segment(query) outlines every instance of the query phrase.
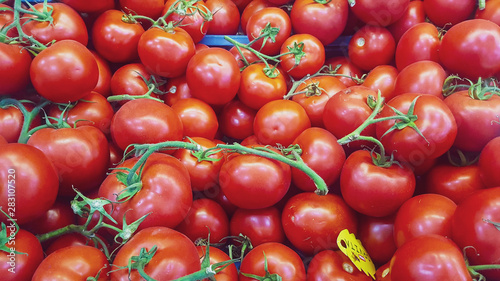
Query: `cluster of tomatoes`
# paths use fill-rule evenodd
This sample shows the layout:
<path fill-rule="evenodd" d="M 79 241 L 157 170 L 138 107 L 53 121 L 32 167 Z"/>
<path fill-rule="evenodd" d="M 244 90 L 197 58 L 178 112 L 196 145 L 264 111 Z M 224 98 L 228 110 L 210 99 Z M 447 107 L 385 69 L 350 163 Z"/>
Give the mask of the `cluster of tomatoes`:
<path fill-rule="evenodd" d="M 500 88 L 500 0 L 479 1 L 339 0 L 66 0 L 37 3 L 14 0 L 0 2 L 0 125 L 0 266 L 3 280 L 297 280 L 500 280 Z M 337 237 L 345 228 L 359 239 L 369 256 L 358 248 L 357 262 L 340 251 Z M 212 47 L 201 43 L 207 35 L 247 35 L 248 43 L 226 36 L 231 48 Z M 351 38 L 341 52 L 328 52 L 339 38 Z M 359 259 L 374 264 L 376 272 L 358 270 Z"/>

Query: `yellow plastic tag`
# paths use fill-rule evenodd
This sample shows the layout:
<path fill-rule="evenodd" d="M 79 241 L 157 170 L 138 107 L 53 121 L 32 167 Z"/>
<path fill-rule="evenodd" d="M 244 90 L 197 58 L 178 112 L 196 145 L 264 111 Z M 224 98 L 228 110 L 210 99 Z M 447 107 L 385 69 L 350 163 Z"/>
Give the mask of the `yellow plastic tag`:
<path fill-rule="evenodd" d="M 356 267 L 361 271 L 375 279 L 376 268 L 367 252 L 362 245 L 360 241 L 356 238 L 354 234 L 350 233 L 346 228 L 339 233 L 337 240 L 337 243 L 339 248 L 345 255 L 349 257 Z"/>

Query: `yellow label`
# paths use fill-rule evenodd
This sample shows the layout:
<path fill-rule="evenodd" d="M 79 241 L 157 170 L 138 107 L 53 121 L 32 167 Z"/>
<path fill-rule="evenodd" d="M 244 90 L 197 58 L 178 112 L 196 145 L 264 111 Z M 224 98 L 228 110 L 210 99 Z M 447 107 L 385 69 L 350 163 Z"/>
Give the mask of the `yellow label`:
<path fill-rule="evenodd" d="M 367 252 L 355 235 L 351 233 L 346 229 L 345 229 L 340 232 L 337 239 L 337 243 L 339 248 L 345 255 L 349 257 L 356 267 L 361 271 L 375 279 L 376 268 Z"/>

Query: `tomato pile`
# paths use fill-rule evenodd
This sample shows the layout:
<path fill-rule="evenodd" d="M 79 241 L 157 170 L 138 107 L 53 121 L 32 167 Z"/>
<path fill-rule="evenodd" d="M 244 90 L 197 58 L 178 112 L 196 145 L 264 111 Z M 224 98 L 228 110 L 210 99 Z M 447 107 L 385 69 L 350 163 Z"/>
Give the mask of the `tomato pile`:
<path fill-rule="evenodd" d="M 3 280 L 363 280 L 489 280 L 500 280 L 500 25 L 500 0 L 477 1 L 411 0 L 82 0 L 40 1 L 0 0 L 0 266 Z M 221 36 L 231 45 L 226 48 L 204 44 L 210 36 Z M 345 230 L 355 235 L 363 246 L 340 239 Z"/>

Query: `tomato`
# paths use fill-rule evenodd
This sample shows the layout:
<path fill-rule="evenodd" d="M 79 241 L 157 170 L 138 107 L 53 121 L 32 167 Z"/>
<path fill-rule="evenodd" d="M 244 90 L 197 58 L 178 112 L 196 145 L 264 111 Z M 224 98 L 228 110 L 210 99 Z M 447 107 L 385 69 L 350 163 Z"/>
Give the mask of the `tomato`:
<path fill-rule="evenodd" d="M 394 238 L 394 225 L 395 215 L 391 215 L 383 217 L 375 217 L 360 215 L 358 222 L 358 230 L 357 237 L 360 241 L 374 263 L 377 266 L 389 262 L 397 248 Z"/>
<path fill-rule="evenodd" d="M 202 50 L 195 54 L 189 62 L 187 67 L 186 76 L 187 82 L 191 92 L 192 96 L 212 105 L 222 105 L 232 100 L 236 95 L 239 88 L 241 76 L 237 62 L 233 55 L 227 50 L 220 48 L 213 47 L 208 49 Z"/>
<path fill-rule="evenodd" d="M 189 33 L 180 28 L 175 28 L 166 30 L 156 27 L 152 27 L 141 35 L 137 47 L 139 56 L 141 61 L 152 74 L 170 78 L 179 76 L 185 73 L 188 63 L 195 53 L 195 47 L 194 42 Z M 159 57 L 158 53 L 163 53 Z"/>
<path fill-rule="evenodd" d="M 94 56 L 95 59 L 98 66 L 99 74 L 99 78 L 97 83 L 93 90 L 94 91 L 106 97 L 110 95 L 110 82 L 112 75 L 112 74 L 108 61 L 106 60 L 102 57 L 95 51 L 91 51 Z"/>
<path fill-rule="evenodd" d="M 475 13 L 474 18 L 477 18 L 489 20 L 496 23 L 496 24 L 500 24 L 500 5 L 499 7 L 500 1 L 496 0 L 489 0 L 491 1 L 486 1 L 484 10 L 477 9 Z"/>
<path fill-rule="evenodd" d="M 241 69 L 248 65 L 252 65 L 251 64 L 260 60 L 255 54 L 248 49 L 242 48 L 241 47 L 239 51 L 235 46 L 229 50 L 233 56 L 234 56 L 237 61 L 238 65 Z"/>
<path fill-rule="evenodd" d="M 500 202 L 500 187 L 495 187 L 475 192 L 459 204 L 452 218 L 451 232 L 453 241 L 461 248 L 469 247 L 464 251 L 471 265 L 496 264 L 500 263 L 500 250 L 497 246 L 500 240 L 500 236 L 496 225 L 500 220 L 498 209 Z M 487 270 L 479 272 L 489 280 L 498 280 L 500 277 L 500 269 L 494 270 Z"/>
<path fill-rule="evenodd" d="M 252 16 L 250 16 L 246 25 L 246 33 L 250 42 L 261 35 L 263 29 L 268 25 L 275 28 L 279 28 L 279 31 L 274 38 L 274 40 L 268 37 L 265 41 L 261 38 L 252 44 L 252 48 L 257 50 L 266 55 L 276 55 L 280 53 L 280 49 L 285 41 L 290 37 L 292 27 L 289 15 L 281 9 L 276 7 L 267 7 L 254 12 Z"/>
<path fill-rule="evenodd" d="M 450 25 L 454 25 L 461 22 L 466 20 L 474 13 L 476 6 L 474 1 L 454 1 L 452 6 L 448 0 L 426 0 L 423 1 L 425 13 L 431 22 L 436 25 L 440 27 L 446 27 Z"/>
<path fill-rule="evenodd" d="M 60 249 L 65 248 L 71 246 L 76 246 L 83 245 L 90 246 L 102 249 L 102 245 L 97 245 L 90 239 L 84 236 L 79 233 L 68 233 L 70 234 L 65 234 L 54 239 L 54 240 L 45 250 L 45 254 L 48 255 Z M 106 243 L 105 239 L 103 243 Z"/>
<path fill-rule="evenodd" d="M 105 134 L 109 134 L 110 130 L 110 124 L 114 114 L 113 106 L 100 94 L 92 91 L 86 95 L 72 107 L 69 108 L 65 113 L 65 120 L 71 127 L 92 126 L 100 130 Z M 53 105 L 49 108 L 48 115 L 52 117 L 59 118 L 65 108 L 62 106 L 57 106 Z"/>
<path fill-rule="evenodd" d="M 383 65 L 390 64 L 394 57 L 396 46 L 395 40 L 390 32 L 386 28 L 377 26 L 365 25 L 356 32 L 352 37 L 348 45 L 348 55 L 352 62 L 362 70 L 368 71 L 379 65 Z"/>
<path fill-rule="evenodd" d="M 240 13 L 238 8 L 234 2 L 230 0 L 208 0 L 204 3 L 212 13 L 213 17 L 208 28 L 208 34 L 225 35 L 235 35 L 238 31 L 240 23 Z"/>
<path fill-rule="evenodd" d="M 20 45 L 0 43 L 0 83 L 3 85 L 0 89 L 0 96 L 5 95 L 12 95 L 26 88 L 29 82 L 30 77 L 29 75 L 29 71 L 32 59 L 28 51 L 19 46 Z"/>
<path fill-rule="evenodd" d="M 205 21 L 200 12 L 193 8 L 186 9 L 187 14 L 180 14 L 174 11 L 164 19 L 168 22 L 172 22 L 175 24 L 180 24 L 180 28 L 184 29 L 192 38 L 194 43 L 198 43 L 207 33 L 208 29 L 211 24 L 211 21 Z M 190 3 L 197 8 L 202 12 L 206 12 L 211 11 L 203 1 L 196 1 L 194 4 L 192 0 Z M 165 2 L 163 10 L 161 14 L 163 17 L 170 10 L 177 1 L 175 0 L 169 0 Z M 181 7 L 181 2 L 176 4 L 175 8 Z"/>
<path fill-rule="evenodd" d="M 193 197 L 190 185 L 189 173 L 179 160 L 169 155 L 162 153 L 153 153 L 145 162 L 140 179 L 142 183 L 142 188 L 134 195 L 128 201 L 117 204 L 113 204 L 113 210 L 110 205 L 106 205 L 105 208 L 117 222 L 121 225 L 125 216 L 127 223 L 132 223 L 147 214 L 152 213 L 140 224 L 139 229 L 143 229 L 152 226 L 164 226 L 173 228 L 179 224 L 187 214 L 192 204 Z M 116 174 L 109 174 L 102 183 L 99 189 L 98 195 L 113 201 L 117 201 L 117 195 L 127 187 L 118 180 Z M 132 168 L 134 164 L 138 161 L 138 157 L 134 157 L 123 162 L 116 168 Z"/>
<path fill-rule="evenodd" d="M 14 13 L 12 5 L 0 4 L 0 7 L 4 9 L 5 10 L 0 11 L 0 27 L 5 27 L 13 23 L 14 17 Z M 17 28 L 15 28 L 8 30 L 6 35 L 11 38 L 17 37 L 18 33 L 16 29 Z"/>
<path fill-rule="evenodd" d="M 443 195 L 449 198 L 457 204 L 459 204 L 471 194 L 476 191 L 485 187 L 481 180 L 481 174 L 482 170 L 476 165 L 462 166 L 456 166 L 449 164 L 439 164 L 431 168 L 429 172 L 425 174 L 424 179 L 425 180 L 424 189 L 426 193 L 434 193 Z"/>
<path fill-rule="evenodd" d="M 301 157 L 305 164 L 316 172 L 325 182 L 327 186 L 332 185 L 339 178 L 341 170 L 346 158 L 345 152 L 341 145 L 339 145 L 335 136 L 326 130 L 321 128 L 313 127 L 305 130 L 294 140 L 293 144 L 298 144 L 302 150 Z M 315 191 L 316 187 L 312 179 L 304 173 L 296 168 L 292 168 L 292 181 L 299 189 L 306 191 Z"/>
<path fill-rule="evenodd" d="M 441 61 L 445 69 L 460 76 L 474 80 L 480 77 L 486 78 L 492 76 L 500 70 L 500 52 L 498 48 L 500 45 L 500 27 L 496 24 L 490 21 L 481 19 L 474 19 L 461 22 L 453 26 L 446 32 L 442 39 L 439 53 Z M 473 1 L 469 2 L 474 5 Z"/>
<path fill-rule="evenodd" d="M 414 238 L 397 249 L 390 263 L 391 281 L 415 281 L 419 280 L 460 281 L 473 281 L 466 267 L 461 251 L 453 241 L 439 235 L 431 234 Z"/>
<path fill-rule="evenodd" d="M 196 193 L 194 194 L 195 198 L 205 198 L 212 199 L 217 202 L 220 206 L 222 206 L 228 216 L 228 218 L 231 218 L 232 214 L 239 208 L 229 201 L 229 200 L 225 195 L 220 188 L 220 186 L 213 186 L 208 189 L 203 191 L 200 193 Z"/>
<path fill-rule="evenodd" d="M 260 245 L 252 249 L 242 260 L 240 268 L 239 281 L 245 281 L 256 280 L 246 276 L 243 274 L 250 274 L 260 276 L 265 276 L 265 261 L 267 260 L 268 271 L 272 274 L 278 274 L 283 281 L 295 281 L 306 280 L 306 273 L 304 265 L 299 255 L 290 248 L 281 243 L 269 242 Z"/>
<path fill-rule="evenodd" d="M 134 15 L 140 15 L 145 16 L 151 18 L 155 20 L 160 17 L 165 4 L 165 0 L 119 0 L 119 4 L 122 10 L 123 10 Z"/>
<path fill-rule="evenodd" d="M 191 241 L 195 242 L 199 239 L 206 239 L 210 238 L 210 242 L 216 243 L 220 241 L 224 238 L 229 235 L 229 219 L 223 208 L 215 201 L 210 199 L 202 198 L 193 201 L 191 208 L 184 219 L 175 229 L 180 232 L 186 235 Z"/>
<path fill-rule="evenodd" d="M 482 99 L 474 97 L 474 93 L 466 90 L 453 93 L 444 99 L 445 103 L 450 109 L 458 125 L 456 138 L 454 144 L 456 148 L 466 151 L 480 152 L 487 143 L 494 138 L 500 135 L 500 125 L 499 121 L 500 103 L 500 96 L 494 95 L 486 99 Z"/>
<path fill-rule="evenodd" d="M 239 100 L 250 108 L 257 110 L 270 101 L 282 99 L 287 93 L 287 87 L 285 77 L 276 69 L 266 69 L 266 65 L 263 63 L 255 63 L 245 68 L 241 73 L 240 85 L 238 95 Z M 276 77 L 269 77 L 268 75 L 274 76 Z"/>
<path fill-rule="evenodd" d="M 358 270 L 345 254 L 340 251 L 325 250 L 315 254 L 308 266 L 307 273 L 307 281 L 327 281 L 331 280 L 346 281 L 368 281 L 372 280 L 369 276 Z"/>
<path fill-rule="evenodd" d="M 298 103 L 288 100 L 277 100 L 266 103 L 258 112 L 255 117 L 253 127 L 254 132 L 260 142 L 264 144 L 273 145 L 280 144 L 286 147 L 291 144 L 296 137 L 303 131 L 311 126 L 311 124 L 306 112 Z M 289 125 L 293 123 L 293 127 Z"/>
<path fill-rule="evenodd" d="M 376 92 L 380 91 L 382 96 L 387 101 L 394 97 L 394 93 L 395 82 L 399 73 L 397 69 L 393 66 L 389 65 L 379 65 L 374 68 L 368 73 L 364 79 L 364 82 L 360 85 L 367 87 Z"/>
<path fill-rule="evenodd" d="M 91 126 L 82 126 L 75 128 L 64 128 L 58 129 L 48 128 L 44 128 L 33 133 L 27 143 L 41 150 L 50 160 L 55 166 L 59 176 L 59 195 L 64 196 L 75 196 L 74 189 L 84 192 L 97 188 L 105 177 L 109 164 L 109 153 L 108 142 L 105 135 L 98 128 Z"/>
<path fill-rule="evenodd" d="M 242 234 L 248 237 L 254 247 L 268 242 L 285 243 L 285 236 L 281 221 L 281 212 L 274 206 L 265 208 L 249 210 L 247 209 L 238 208 L 231 217 L 230 222 L 230 235 L 235 236 Z"/>
<path fill-rule="evenodd" d="M 325 50 L 323 44 L 315 36 L 308 34 L 294 34 L 284 41 L 280 51 L 281 56 L 280 64 L 284 70 L 294 79 L 300 79 L 308 74 L 313 74 L 320 70 L 320 69 L 325 63 Z M 299 58 L 301 62 L 297 63 L 297 56 L 293 54 L 286 54 L 296 47 L 297 45 L 304 53 L 303 57 Z"/>
<path fill-rule="evenodd" d="M 395 55 L 395 59 L 398 70 L 400 71 L 412 63 L 417 61 L 428 60 L 439 63 L 439 57 L 440 35 L 437 27 L 427 22 L 423 22 L 415 25 L 402 35 L 397 45 Z"/>
<path fill-rule="evenodd" d="M 4 137 L 7 142 L 12 143 L 18 142 L 21 132 L 24 120 L 24 117 L 20 109 L 14 106 L 7 106 L 4 108 L 0 107 L 0 135 Z M 29 129 L 32 129 L 40 125 L 42 120 L 40 114 L 34 116 L 33 120 Z M 23 105 L 29 113 L 33 110 L 34 106 L 30 103 L 23 103 Z"/>
<path fill-rule="evenodd" d="M 390 268 L 390 262 L 388 262 L 383 265 L 377 268 L 375 275 L 375 281 L 391 281 Z"/>
<path fill-rule="evenodd" d="M 26 13 L 22 16 L 22 20 L 21 24 L 23 32 L 28 36 L 32 36 L 42 44 L 48 44 L 54 40 L 58 41 L 65 40 L 74 40 L 86 46 L 88 42 L 88 34 L 86 26 L 81 16 L 73 9 L 69 6 L 63 3 L 51 3 L 47 6 L 47 10 L 52 12 L 50 13 L 51 21 L 38 21 L 36 16 Z M 35 10 L 41 12 L 44 10 L 44 3 L 39 3 L 34 5 L 30 10 Z"/>
<path fill-rule="evenodd" d="M 403 16 L 411 0 L 398 0 L 394 1 L 372 0 L 357 0 L 353 6 L 350 7 L 356 17 L 360 19 L 367 24 L 381 26 L 387 26 L 393 23 Z"/>
<path fill-rule="evenodd" d="M 158 101 L 147 99 L 137 99 L 129 101 L 119 108 L 113 117 L 110 127 L 111 137 L 121 150 L 125 151 L 130 144 L 158 143 L 160 142 L 181 140 L 183 136 L 183 126 L 179 117 L 172 108 Z"/>
<path fill-rule="evenodd" d="M 406 93 L 397 96 L 387 103 L 388 106 L 384 106 L 380 114 L 381 118 L 395 115 L 395 113 L 389 106 L 392 106 L 403 113 L 407 113 L 412 103 L 416 98 L 413 114 L 415 117 L 413 123 L 420 131 L 423 137 L 414 129 L 410 127 L 406 127 L 401 130 L 397 129 L 385 134 L 395 123 L 395 121 L 383 121 L 376 124 L 376 134 L 389 154 L 393 152 L 395 159 L 417 166 L 422 163 L 427 159 L 433 159 L 442 155 L 452 147 L 457 133 L 457 125 L 451 111 L 440 98 L 430 95 L 422 95 L 410 93 Z"/>
<path fill-rule="evenodd" d="M 361 78 L 363 76 L 364 72 L 352 63 L 347 57 L 343 56 L 337 56 L 333 57 L 326 58 L 325 65 L 330 66 L 332 70 L 336 70 L 335 74 L 341 74 L 335 78 L 339 79 L 346 87 L 354 86 L 359 84 L 354 79 L 350 78 L 351 77 L 357 78 Z M 346 75 L 350 77 L 346 77 L 340 75 Z"/>
<path fill-rule="evenodd" d="M 30 67 L 30 75 L 31 81 L 36 91 L 42 96 L 51 101 L 61 103 L 73 102 L 83 97 L 95 87 L 99 78 L 99 70 L 95 59 L 92 53 L 83 45 L 77 41 L 69 40 L 62 40 L 53 44 L 39 53 L 33 60 Z"/>
<path fill-rule="evenodd" d="M 183 125 L 183 135 L 190 137 L 203 137 L 209 139 L 214 139 L 219 126 L 216 114 L 213 108 L 202 100 L 191 98 L 187 98 L 178 101 L 171 107 L 179 117 Z"/>
<path fill-rule="evenodd" d="M 409 167 L 393 164 L 389 167 L 381 167 L 374 164 L 371 155 L 371 151 L 362 150 L 358 150 L 349 155 L 344 164 L 340 177 L 340 186 L 342 195 L 346 203 L 351 207 L 357 211 L 368 216 L 381 217 L 390 215 L 396 212 L 401 205 L 413 195 L 416 183 L 414 174 Z"/>
<path fill-rule="evenodd" d="M 344 201 L 341 197 L 333 194 L 320 195 L 310 192 L 296 194 L 288 200 L 282 212 L 282 222 L 284 231 L 286 236 L 293 246 L 306 255 L 311 255 L 324 250 L 330 249 L 334 250 L 338 249 L 337 242 L 337 237 L 341 230 L 347 229 L 352 233 L 356 233 L 357 229 L 357 218 L 355 213 Z"/>
<path fill-rule="evenodd" d="M 122 20 L 125 16 L 124 12 L 111 9 L 100 14 L 94 22 L 91 33 L 93 45 L 98 54 L 110 62 L 121 63 L 129 62 L 137 59 L 138 55 L 137 48 L 140 37 L 145 31 L 141 24 L 130 20 L 126 21 Z"/>
<path fill-rule="evenodd" d="M 235 139 L 242 140 L 251 135 L 253 135 L 253 122 L 257 111 L 247 106 L 239 100 L 233 100 L 226 104 L 223 108 L 219 115 L 219 121 L 220 129 L 223 135 Z"/>
<path fill-rule="evenodd" d="M 406 93 L 416 93 L 435 96 L 443 100 L 442 88 L 447 75 L 442 66 L 436 62 L 428 60 L 422 60 L 410 64 L 400 71 L 396 79 L 394 86 L 393 95 L 395 96 Z"/>
<path fill-rule="evenodd" d="M 133 236 L 117 253 L 116 257 L 112 263 L 116 266 L 122 266 L 126 267 L 129 261 L 132 256 L 138 256 L 142 247 L 149 251 L 155 246 L 157 247 L 156 253 L 148 264 L 144 268 L 145 273 L 152 278 L 158 280 L 172 280 L 197 271 L 201 269 L 199 256 L 196 247 L 191 240 L 181 233 L 166 227 L 151 227 L 140 231 Z M 112 272 L 110 276 L 111 281 L 124 280 L 139 280 L 140 276 L 137 270 L 132 270 L 130 276 L 126 268 L 121 270 Z"/>
<path fill-rule="evenodd" d="M 292 8 L 290 14 L 293 30 L 298 34 L 303 33 L 310 34 L 316 37 L 324 45 L 332 44 L 342 33 L 347 23 L 348 11 L 349 10 L 347 1 L 339 0 L 321 3 L 311 0 L 299 0 L 293 2 Z"/>
<path fill-rule="evenodd" d="M 498 167 L 500 167 L 499 157 L 500 137 L 496 137 L 487 143 L 481 152 L 478 164 L 480 171 L 480 176 L 482 181 L 486 187 L 493 187 L 500 186 L 500 176 L 498 172 Z"/>
<path fill-rule="evenodd" d="M 32 221 L 49 209 L 55 202 L 59 186 L 59 181 L 56 169 L 47 156 L 40 150 L 32 146 L 25 144 L 12 143 L 3 145 L 0 151 L 0 176 L 1 180 L 0 191 L 0 207 L 12 217 L 17 220 L 17 224 L 23 224 Z"/>
<path fill-rule="evenodd" d="M 243 33 L 246 34 L 246 29 L 247 23 L 249 19 L 252 15 L 258 11 L 268 7 L 277 7 L 278 5 L 272 3 L 266 0 L 253 0 L 248 3 L 248 4 L 244 9 L 241 14 L 240 24 L 242 29 Z"/>
<path fill-rule="evenodd" d="M 175 78 L 168 79 L 165 89 L 169 92 L 160 96 L 160 98 L 164 100 L 167 105 L 171 106 L 179 100 L 191 97 L 191 92 L 187 84 L 186 76 L 182 75 Z"/>
<path fill-rule="evenodd" d="M 44 255 L 42 247 L 36 236 L 29 232 L 23 229 L 19 229 L 19 231 L 16 235 L 12 237 L 15 232 L 15 225 L 11 222 L 7 224 L 7 231 L 5 235 L 10 238 L 3 246 L 7 247 L 7 252 L 0 251 L 0 262 L 1 266 L 0 269 L 3 273 L 2 280 L 9 281 L 30 281 L 37 268 L 44 258 Z M 13 251 L 20 252 L 17 254 Z"/>
<path fill-rule="evenodd" d="M 231 281 L 238 280 L 238 271 L 235 264 L 233 262 L 214 276 L 216 281 Z M 222 262 L 230 260 L 230 257 L 223 251 L 213 246 L 209 246 L 209 257 L 211 265 Z M 205 258 L 206 250 L 206 246 L 196 246 L 200 259 Z"/>
<path fill-rule="evenodd" d="M 397 43 L 401 37 L 408 29 L 417 24 L 425 22 L 426 16 L 425 18 L 425 13 L 423 5 L 423 1 L 410 1 L 407 9 L 401 18 L 387 27 L 393 36 Z"/>
<path fill-rule="evenodd" d="M 98 12 L 108 10 L 114 8 L 115 4 L 113 0 L 89 0 L 85 1 L 77 0 L 62 0 L 60 1 L 70 6 L 77 11 L 86 13 L 91 12 Z"/>
<path fill-rule="evenodd" d="M 150 73 L 142 63 L 130 63 L 122 66 L 115 71 L 112 76 L 110 82 L 110 86 L 112 95 L 124 95 L 137 96 L 146 94 L 149 90 L 149 86 L 147 82 L 153 78 Z M 120 102 L 121 105 L 127 102 L 127 100 L 125 100 Z M 156 94 L 152 93 L 151 97 L 158 97 Z"/>

